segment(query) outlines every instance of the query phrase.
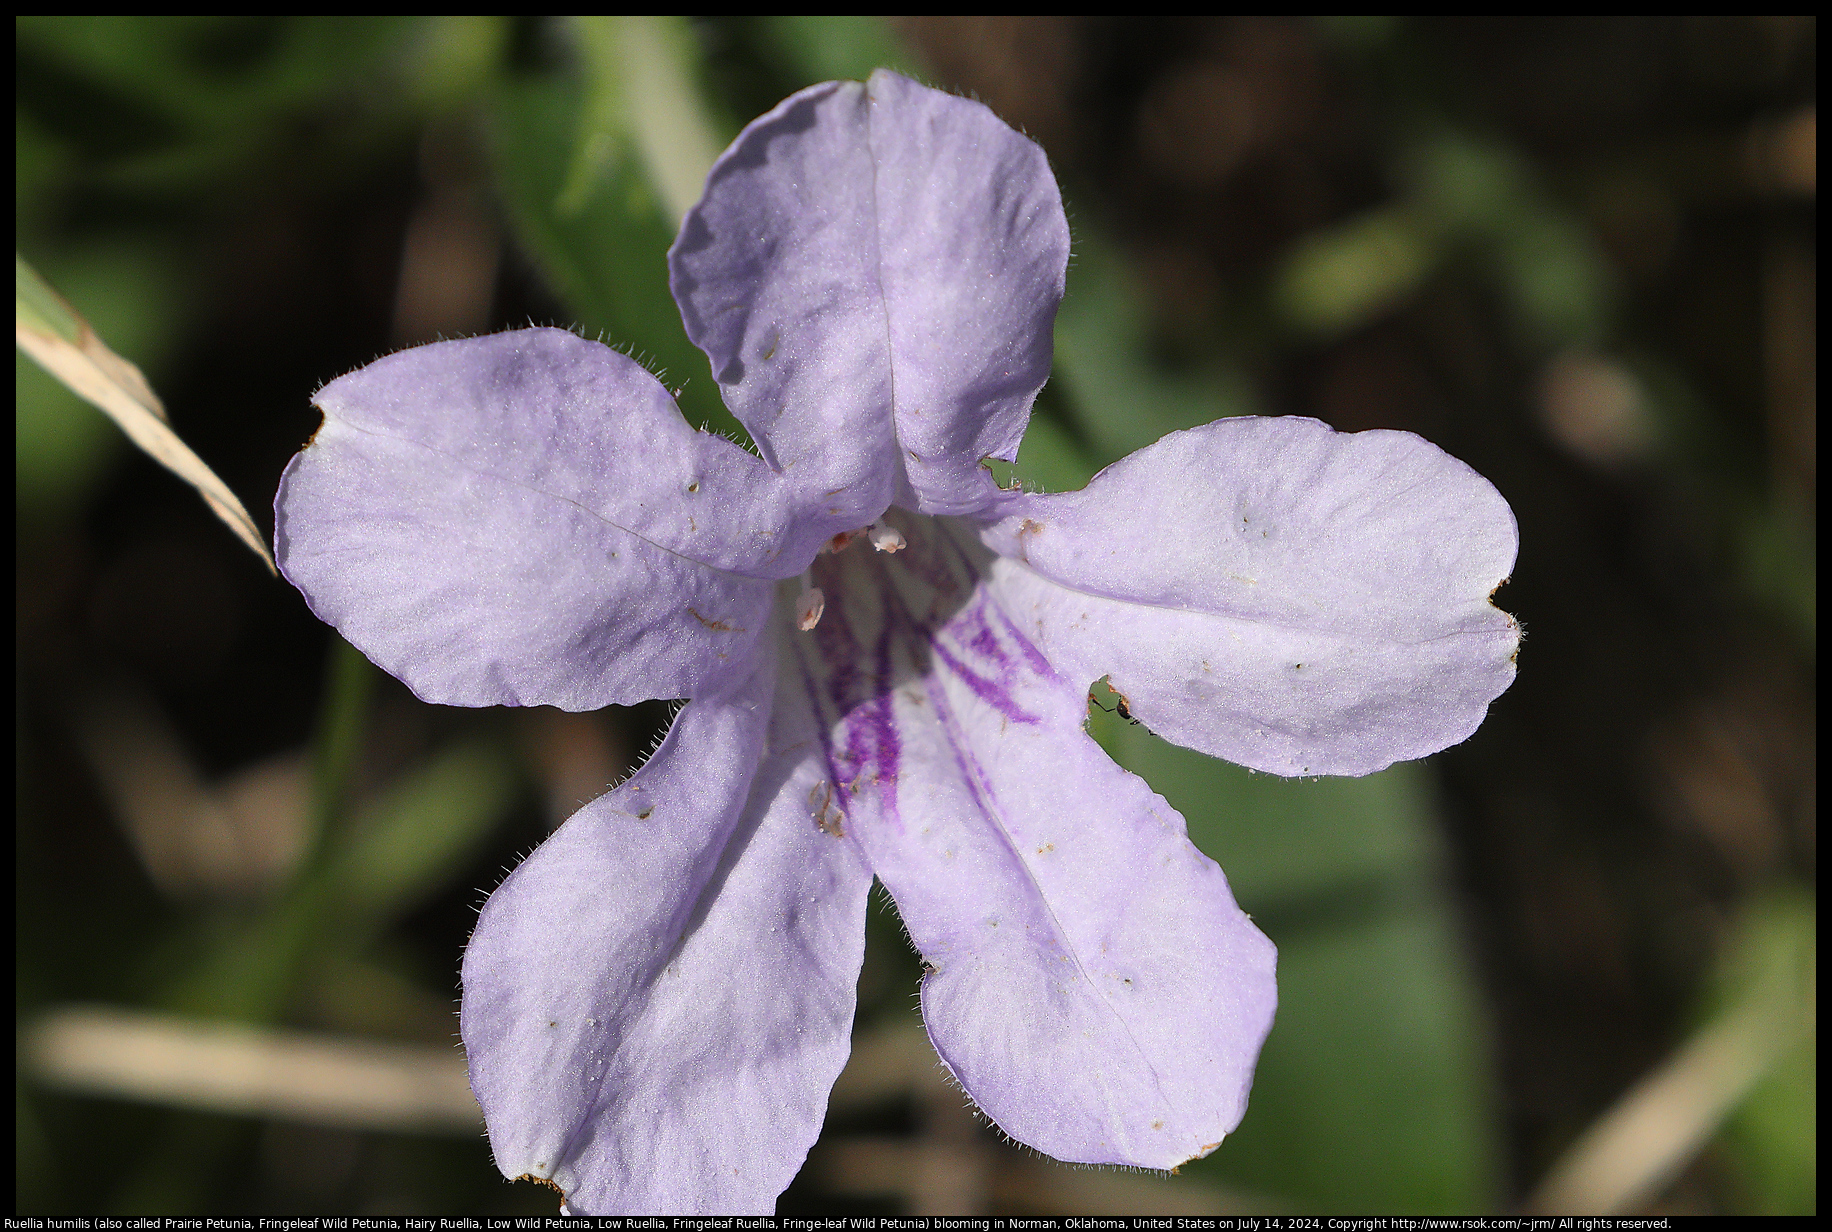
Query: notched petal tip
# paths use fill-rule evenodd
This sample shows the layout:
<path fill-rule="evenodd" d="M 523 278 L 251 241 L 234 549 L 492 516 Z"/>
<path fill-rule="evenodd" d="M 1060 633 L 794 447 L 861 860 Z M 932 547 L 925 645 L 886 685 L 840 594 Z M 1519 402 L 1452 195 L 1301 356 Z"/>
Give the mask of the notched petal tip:
<path fill-rule="evenodd" d="M 762 463 L 723 441 L 692 432 L 661 386 L 629 357 L 560 329 L 511 332 L 405 350 L 330 382 L 315 397 L 325 417 L 307 447 L 288 465 L 275 501 L 275 539 L 283 570 L 318 616 L 425 700 L 453 705 L 550 704 L 577 711 L 648 698 L 703 694 L 731 683 L 739 638 L 754 638 L 770 607 L 772 559 L 789 516 Z"/>
<path fill-rule="evenodd" d="M 1225 1134 L 1223 1139 L 1215 1142 L 1202 1145 L 1194 1154 L 1183 1160 L 1176 1166 L 1172 1167 L 1169 1171 L 1174 1174 L 1178 1171 L 1182 1164 L 1192 1162 L 1207 1157 L 1220 1147 L 1225 1139 Z"/>
<path fill-rule="evenodd" d="M 1025 568 L 1000 572 L 1000 590 L 1036 627 L 1046 652 L 1092 677 L 1108 674 L 1128 692 L 1128 710 L 1172 742 L 1271 773 L 1362 775 L 1467 739 L 1512 678 L 1519 625 L 1491 602 L 1516 560 L 1518 529 L 1504 498 L 1475 471 L 1414 434 L 1382 430 L 1344 435 L 1315 420 L 1241 418 L 1178 432 L 1104 470 L 1082 492 L 1014 500 L 1006 517 L 983 532 L 984 543 Z"/>
<path fill-rule="evenodd" d="M 329 421 L 329 417 L 321 406 L 314 402 L 313 407 L 320 412 L 320 418 L 318 422 L 313 428 L 306 441 L 301 444 L 299 452 L 312 448 L 315 445 L 321 432 L 323 432 Z"/>

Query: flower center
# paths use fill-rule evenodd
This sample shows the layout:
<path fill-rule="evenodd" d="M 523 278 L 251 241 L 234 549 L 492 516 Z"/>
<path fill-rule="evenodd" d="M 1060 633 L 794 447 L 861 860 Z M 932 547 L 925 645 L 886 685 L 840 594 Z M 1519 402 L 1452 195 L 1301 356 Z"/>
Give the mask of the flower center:
<path fill-rule="evenodd" d="M 836 534 L 820 551 L 824 554 L 837 554 L 845 550 L 853 541 L 862 536 L 867 537 L 876 551 L 894 553 L 908 545 L 904 535 L 881 517 L 865 528 Z M 821 588 L 813 584 L 811 567 L 802 574 L 802 590 L 797 600 L 795 612 L 797 628 L 804 632 L 812 631 L 818 624 L 825 610 L 825 594 Z"/>

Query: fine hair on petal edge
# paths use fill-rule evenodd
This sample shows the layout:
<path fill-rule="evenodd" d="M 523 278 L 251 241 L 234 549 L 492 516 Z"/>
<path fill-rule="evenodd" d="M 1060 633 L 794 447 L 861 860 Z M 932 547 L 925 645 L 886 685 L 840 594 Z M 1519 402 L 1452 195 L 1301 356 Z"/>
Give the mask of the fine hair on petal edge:
<path fill-rule="evenodd" d="M 686 707 L 689 699 L 666 699 L 664 703 L 667 707 L 666 720 L 651 738 L 648 747 L 627 770 L 617 775 L 601 790 L 587 800 L 581 801 L 577 807 L 581 808 L 628 781 L 643 769 L 659 750 L 667 737 L 679 715 Z"/>
<path fill-rule="evenodd" d="M 370 360 L 336 376 L 320 382 L 312 393 L 310 401 L 315 402 L 318 395 L 326 386 L 343 377 L 360 371 L 383 359 L 425 346 L 456 341 L 465 341 L 492 336 L 498 333 L 511 331 L 488 329 L 461 333 L 448 337 L 442 330 L 432 338 L 404 346 L 397 346 L 373 355 Z M 530 318 L 530 328 L 537 328 Z"/>
<path fill-rule="evenodd" d="M 1137 1165 L 1062 1160 L 1011 1136 L 975 1102 L 958 1078 L 938 1054 L 936 1058 L 936 1066 L 949 1086 L 963 1097 L 963 1107 L 980 1123 L 993 1129 L 1004 1143 L 1017 1148 L 1032 1157 L 1074 1170 L 1102 1172 L 1119 1172 L 1164 1177 L 1174 1174 L 1175 1169 L 1160 1169 Z"/>

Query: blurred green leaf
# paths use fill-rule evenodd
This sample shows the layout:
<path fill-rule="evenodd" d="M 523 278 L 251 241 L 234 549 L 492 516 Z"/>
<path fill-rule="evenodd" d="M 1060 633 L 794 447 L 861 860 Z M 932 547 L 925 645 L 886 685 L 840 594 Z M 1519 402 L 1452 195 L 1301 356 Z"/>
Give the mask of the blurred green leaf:
<path fill-rule="evenodd" d="M 1765 506 L 1746 515 L 1742 520 L 1739 547 L 1742 578 L 1745 588 L 1790 628 L 1810 657 L 1816 654 L 1816 546 L 1814 529 L 1805 515 L 1778 496 L 1771 496 Z"/>
<path fill-rule="evenodd" d="M 853 15 L 771 16 L 757 19 L 771 57 L 790 67 L 803 85 L 838 79 L 866 80 L 876 68 L 886 67 L 916 78 L 923 77 L 923 67 L 883 18 Z"/>
<path fill-rule="evenodd" d="M 51 338 L 59 339 L 74 346 L 82 341 L 83 324 L 61 297 L 16 254 L 16 317 L 20 326 Z"/>
<path fill-rule="evenodd" d="M 339 637 L 330 643 L 321 718 L 314 738 L 313 815 L 307 850 L 290 884 L 254 918 L 234 914 L 205 922 L 204 933 L 189 940 L 189 952 L 204 955 L 169 984 L 160 1004 L 185 1013 L 255 1022 L 276 1021 L 297 993 L 309 968 L 322 973 L 359 958 L 386 926 L 439 887 L 467 859 L 514 802 L 519 778 L 513 762 L 500 746 L 483 740 L 460 743 L 397 779 L 385 793 L 351 816 L 348 809 L 349 782 L 369 727 L 370 701 L 380 671 Z"/>
<path fill-rule="evenodd" d="M 1535 194 L 1527 169 L 1515 153 L 1495 142 L 1480 140 L 1466 133 L 1440 128 L 1413 141 L 1399 160 L 1397 180 L 1433 231 L 1448 235 L 1469 236 L 1487 234 L 1518 211 Z"/>
<path fill-rule="evenodd" d="M 351 820 L 348 838 L 327 867 L 340 931 L 374 931 L 411 910 L 447 884 L 475 854 L 518 797 L 519 778 L 514 761 L 501 745 L 486 741 L 468 741 L 450 747 L 425 766 L 403 777 Z"/>
<path fill-rule="evenodd" d="M 1285 319 L 1301 330 L 1327 334 L 1343 333 L 1364 324 L 1412 294 L 1432 271 L 1438 257 L 1438 244 L 1412 211 L 1402 206 L 1371 211 L 1336 227 L 1307 235 L 1284 262 L 1274 282 L 1273 302 Z"/>
<path fill-rule="evenodd" d="M 408 90 L 422 112 L 435 113 L 452 111 L 470 103 L 492 83 L 507 52 L 512 30 L 511 19 L 501 15 L 445 15 L 425 17 L 405 35 L 403 65 Z"/>
<path fill-rule="evenodd" d="M 749 439 L 724 405 L 703 354 L 687 340 L 667 284 L 666 253 L 675 235 L 629 134 L 618 130 L 615 115 L 603 98 L 608 85 L 591 86 L 577 75 L 556 72 L 513 79 L 499 91 L 493 111 L 493 155 L 497 179 L 513 233 L 572 313 L 582 332 L 628 351 L 662 376 L 690 421 L 745 441 Z"/>
<path fill-rule="evenodd" d="M 1619 1214 L 1647 1208 L 1758 1092 L 1755 1117 L 1745 1122 L 1745 1136 L 1731 1140 L 1743 1147 L 1750 1180 L 1765 1202 L 1784 1206 L 1815 1201 L 1809 1181 L 1801 1183 L 1799 1139 L 1813 1135 L 1811 1097 L 1804 1099 L 1794 1085 L 1803 1076 L 1801 1066 L 1786 1064 L 1797 1047 L 1812 1040 L 1816 1019 L 1816 913 L 1810 894 L 1786 888 L 1756 897 L 1745 905 L 1713 978 L 1704 1024 L 1593 1122 L 1554 1164 L 1524 1204 L 1533 1213 Z"/>
<path fill-rule="evenodd" d="M 1014 480 L 1020 480 L 1033 491 L 1060 492 L 1081 490 L 1098 470 L 1088 449 L 1062 426 L 1057 418 L 1040 410 L 1033 413 L 1021 442 L 1017 461 L 1013 466 L 996 462 L 991 463 L 995 478 L 1004 486 L 1011 487 Z"/>
<path fill-rule="evenodd" d="M 1798 1042 L 1780 1061 L 1731 1118 L 1717 1145 L 1735 1168 L 1744 1203 L 1740 1209 L 1756 1215 L 1815 1215 L 1817 1199 L 1817 1039 L 1809 1037 Z"/>
<path fill-rule="evenodd" d="M 1523 342 L 1535 350 L 1595 343 L 1605 331 L 1614 298 L 1608 267 L 1584 223 L 1541 188 L 1520 158 L 1502 144 L 1444 127 L 1413 139 L 1395 165 L 1396 200 L 1303 238 L 1286 256 L 1274 276 L 1271 299 L 1281 317 L 1300 332 L 1335 336 L 1357 329 L 1404 302 L 1456 254 L 1469 253 L 1509 306 Z"/>
<path fill-rule="evenodd" d="M 69 516 L 123 450 L 123 435 L 102 415 L 24 353 L 16 350 L 16 503 L 21 518 Z M 158 325 L 146 302 L 124 292 L 130 287 L 156 285 L 160 281 L 146 263 L 128 258 L 115 260 L 92 249 L 82 255 L 91 260 L 68 263 L 59 270 L 60 282 L 93 310 L 98 325 L 107 336 L 117 338 L 130 354 L 161 355 L 165 348 L 151 337 Z M 136 267 L 149 276 L 138 280 L 119 276 Z"/>
<path fill-rule="evenodd" d="M 1613 303 L 1608 267 L 1589 232 L 1576 213 L 1554 200 L 1519 155 L 1501 142 L 1450 129 L 1440 129 L 1414 142 L 1399 162 L 1398 179 L 1423 228 L 1447 247 L 1475 249 L 1508 301 L 1524 342 L 1537 349 L 1596 343 L 1604 331 Z"/>
<path fill-rule="evenodd" d="M 231 917 L 218 921 L 216 933 L 191 942 L 205 960 L 176 980 L 159 1002 L 162 1007 L 189 1014 L 257 1022 L 274 1021 L 284 1012 L 308 963 L 321 964 L 360 954 L 387 926 L 448 884 L 451 876 L 473 856 L 518 797 L 519 778 L 512 758 L 498 745 L 481 741 L 454 745 L 425 766 L 402 777 L 387 792 L 338 829 L 323 862 L 302 872 L 282 896 L 253 921 Z"/>
<path fill-rule="evenodd" d="M 1303 1200 L 1310 1209 L 1345 1214 L 1369 1212 L 1466 1214 L 1496 1208 L 1499 1176 L 1495 1102 L 1477 1015 L 1479 1002 L 1457 949 L 1456 930 L 1438 892 L 1423 890 L 1417 903 L 1332 928 L 1269 928 L 1279 948 L 1279 1012 L 1255 1076 L 1252 1100 L 1242 1125 L 1213 1157 L 1208 1175 Z"/>
<path fill-rule="evenodd" d="M 1786 1012 L 1805 1016 L 1798 1040 L 1785 1050 L 1730 1117 L 1718 1142 L 1748 1196 L 1750 1214 L 1807 1215 L 1816 1214 L 1816 1038 L 1813 1027 L 1816 1010 L 1816 900 L 1810 892 L 1783 888 L 1758 897 L 1747 909 L 1739 935 L 1727 953 L 1714 995 L 1723 1002 L 1765 994 L 1765 988 L 1783 988 L 1791 1001 Z"/>
<path fill-rule="evenodd" d="M 575 22 L 588 84 L 587 131 L 581 133 L 581 152 L 599 142 L 627 140 L 634 146 L 650 185 L 655 189 L 671 228 L 678 229 L 681 218 L 700 197 L 713 162 L 737 131 L 716 123 L 698 82 L 699 47 L 684 19 L 646 16 L 578 17 Z"/>
<path fill-rule="evenodd" d="M 173 940 L 172 952 L 180 969 L 154 994 L 153 1006 L 181 1014 L 256 1023 L 278 1021 L 292 997 L 303 961 L 322 937 L 330 897 L 326 880 L 321 877 L 299 880 L 275 902 L 253 918 L 241 912 L 198 917 Z"/>
<path fill-rule="evenodd" d="M 307 875 L 321 867 L 343 841 L 352 781 L 369 732 L 371 703 L 381 672 L 364 655 L 340 636 L 331 637 L 326 653 L 325 678 L 312 744 L 312 804 L 305 852 L 299 864 L 299 875 Z"/>
<path fill-rule="evenodd" d="M 38 84 L 27 96 L 33 120 L 83 152 L 90 174 L 117 187 L 185 194 L 249 166 L 300 166 L 286 121 L 335 111 L 338 123 L 316 128 L 333 165 L 349 165 L 348 151 L 395 132 L 410 115 L 395 106 L 417 79 L 412 40 L 423 28 L 419 19 L 403 17 L 319 16 L 283 18 L 255 16 L 24 16 L 16 23 L 22 75 Z"/>
<path fill-rule="evenodd" d="M 1516 323 L 1526 342 L 1537 349 L 1593 344 L 1606 334 L 1612 307 L 1609 275 L 1589 233 L 1571 214 L 1546 203 L 1521 211 L 1494 235 L 1492 250 L 1502 286 L 1508 294 Z"/>
<path fill-rule="evenodd" d="M 1157 359 L 1144 296 L 1132 283 L 1121 255 L 1107 244 L 1090 225 L 1077 226 L 1066 292 L 1056 319 L 1053 380 L 1059 383 L 1070 421 L 1087 443 L 1097 469 L 1174 431 L 1210 422 L 1218 418 L 1255 413 L 1255 403 L 1243 380 L 1222 365 L 1176 367 Z"/>

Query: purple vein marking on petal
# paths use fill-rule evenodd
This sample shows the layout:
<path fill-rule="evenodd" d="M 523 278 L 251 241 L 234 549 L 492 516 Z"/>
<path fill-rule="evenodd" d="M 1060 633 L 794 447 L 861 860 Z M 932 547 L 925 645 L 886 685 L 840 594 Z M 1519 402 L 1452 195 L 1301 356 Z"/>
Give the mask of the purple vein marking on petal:
<path fill-rule="evenodd" d="M 861 741 L 857 718 L 872 717 L 865 707 L 874 703 L 849 707 L 848 696 L 858 675 L 853 670 L 858 645 L 840 605 L 836 605 L 832 622 L 822 621 L 826 633 L 816 638 L 813 646 L 834 672 L 824 693 L 817 674 L 808 663 L 809 643 L 801 638 L 792 639 L 803 688 L 814 719 L 828 781 L 836 788 L 832 802 L 850 822 L 849 796 L 874 755 Z M 877 762 L 889 762 L 888 774 L 881 769 L 876 779 L 891 786 L 883 805 L 887 817 L 896 820 L 895 793 L 898 747 L 894 730 L 879 735 Z M 833 735 L 843 722 L 846 744 L 836 755 Z"/>
<path fill-rule="evenodd" d="M 1161 1098 L 1171 1102 L 1145 1049 L 1139 1043 L 1131 1025 L 1100 984 L 1090 976 L 1073 941 L 1035 875 L 1022 847 L 1012 840 L 990 781 L 986 778 L 955 715 L 942 694 L 940 683 L 932 675 L 926 685 L 938 718 L 975 804 L 997 831 L 1006 848 L 1020 864 L 1037 900 L 1051 921 L 1054 947 L 1072 961 L 1082 981 L 1114 1017 L 1138 1056 L 1145 1060 Z M 986 609 L 990 607 L 1021 650 L 1025 665 L 1018 665 L 1002 652 L 999 657 L 1007 667 L 1007 679 L 1027 665 L 1051 684 L 1067 684 L 1046 658 L 1021 632 L 983 586 L 978 585 L 981 574 L 943 519 L 934 522 L 955 550 L 961 566 L 974 581 L 976 606 L 972 616 L 987 630 Z M 937 639 L 932 643 L 936 652 L 972 687 L 972 679 L 960 671 Z M 999 703 L 975 687 L 974 693 L 995 707 Z M 1069 734 L 1093 746 L 1093 741 L 1080 731 Z M 1092 754 L 1100 756 L 1097 745 Z"/>
<path fill-rule="evenodd" d="M 986 595 L 975 594 L 972 608 L 962 612 L 936 633 L 931 643 L 935 655 L 985 702 L 1013 721 L 1035 724 L 1043 718 L 1021 707 L 1010 694 L 1017 665 L 998 641 L 998 635 L 986 621 Z M 968 653 L 974 653 L 997 672 L 997 676 L 980 674 L 963 662 Z M 943 635 L 962 644 L 962 653 L 958 657 L 943 644 Z M 962 637 L 964 622 L 977 631 L 969 641 Z"/>
<path fill-rule="evenodd" d="M 1032 725 L 1042 720 L 1026 711 L 1010 695 L 1013 662 L 984 618 L 985 594 L 977 584 L 978 572 L 962 553 L 960 562 L 973 585 L 971 603 L 937 627 L 912 615 L 889 575 L 891 567 L 904 568 L 902 562 L 871 561 L 871 567 L 879 576 L 878 592 L 885 596 L 887 628 L 894 622 L 908 629 L 915 644 L 924 645 L 981 697 L 1012 721 Z M 968 667 L 963 659 L 975 654 L 991 663 L 999 679 Z M 969 641 L 959 632 L 967 624 L 976 625 L 981 632 Z M 958 656 L 942 643 L 944 635 L 963 644 Z M 914 574 L 921 580 L 935 586 L 934 575 Z"/>
<path fill-rule="evenodd" d="M 989 596 L 985 604 L 996 613 L 1008 636 L 1020 648 L 1033 671 L 1052 682 L 1063 679 L 1042 652 L 1028 639 L 994 599 Z"/>
<path fill-rule="evenodd" d="M 836 560 L 822 563 L 818 580 L 833 589 L 835 601 L 814 631 L 814 643 L 826 669 L 824 705 L 816 704 L 816 714 L 832 713 L 831 727 L 843 730 L 840 748 L 829 748 L 829 765 L 838 805 L 845 812 L 849 798 L 859 790 L 862 781 L 883 787 L 882 806 L 888 819 L 896 821 L 896 791 L 901 751 L 893 709 L 895 633 L 889 620 L 881 621 L 868 668 L 860 670 L 867 657 L 852 619 L 853 604 L 883 599 L 879 591 L 846 576 L 857 568 Z"/>
<path fill-rule="evenodd" d="M 791 639 L 790 644 L 796 659 L 795 664 L 813 721 L 816 737 L 820 744 L 822 757 L 830 782 L 839 783 L 839 773 L 834 763 L 831 731 L 834 721 L 824 711 L 824 700 L 816 676 L 807 661 L 807 648 L 800 639 Z"/>
<path fill-rule="evenodd" d="M 983 633 L 971 644 L 971 649 L 984 649 L 987 656 L 996 660 L 1005 679 L 997 680 L 974 671 L 948 649 L 939 635 L 932 642 L 933 651 L 974 693 L 1012 721 L 1032 725 L 1040 723 L 1042 717 L 1029 713 L 1017 704 L 1010 692 L 1011 663 L 984 620 L 983 611 L 976 609 L 972 614 Z M 991 644 L 982 648 L 982 642 Z"/>
<path fill-rule="evenodd" d="M 879 631 L 874 649 L 875 669 L 870 696 L 853 707 L 848 714 L 847 733 L 847 761 L 854 766 L 852 778 L 844 784 L 848 796 L 858 791 L 860 781 L 869 771 L 871 784 L 879 787 L 881 804 L 887 819 L 900 825 L 896 803 L 901 747 L 895 719 L 893 694 L 894 686 L 893 669 L 894 631 L 887 619 Z"/>
<path fill-rule="evenodd" d="M 985 658 L 993 659 L 1003 664 L 1006 657 L 995 631 L 985 618 L 983 601 L 975 610 L 974 615 L 978 631 L 965 645 Z"/>
<path fill-rule="evenodd" d="M 854 704 L 869 695 L 859 676 L 859 640 L 852 627 L 846 604 L 838 601 L 845 594 L 845 575 L 837 565 L 821 562 L 816 579 L 834 599 L 813 633 L 814 642 L 827 669 L 826 687 L 836 712 L 836 719 L 843 717 Z"/>
<path fill-rule="evenodd" d="M 997 614 L 1010 639 L 1016 643 L 1035 672 L 1046 679 L 1054 681 L 1062 679 L 1047 658 L 1010 618 L 997 601 L 983 587 L 979 589 L 983 604 Z M 938 518 L 935 523 L 954 551 L 964 569 L 977 587 L 983 578 L 980 571 L 948 521 Z"/>

